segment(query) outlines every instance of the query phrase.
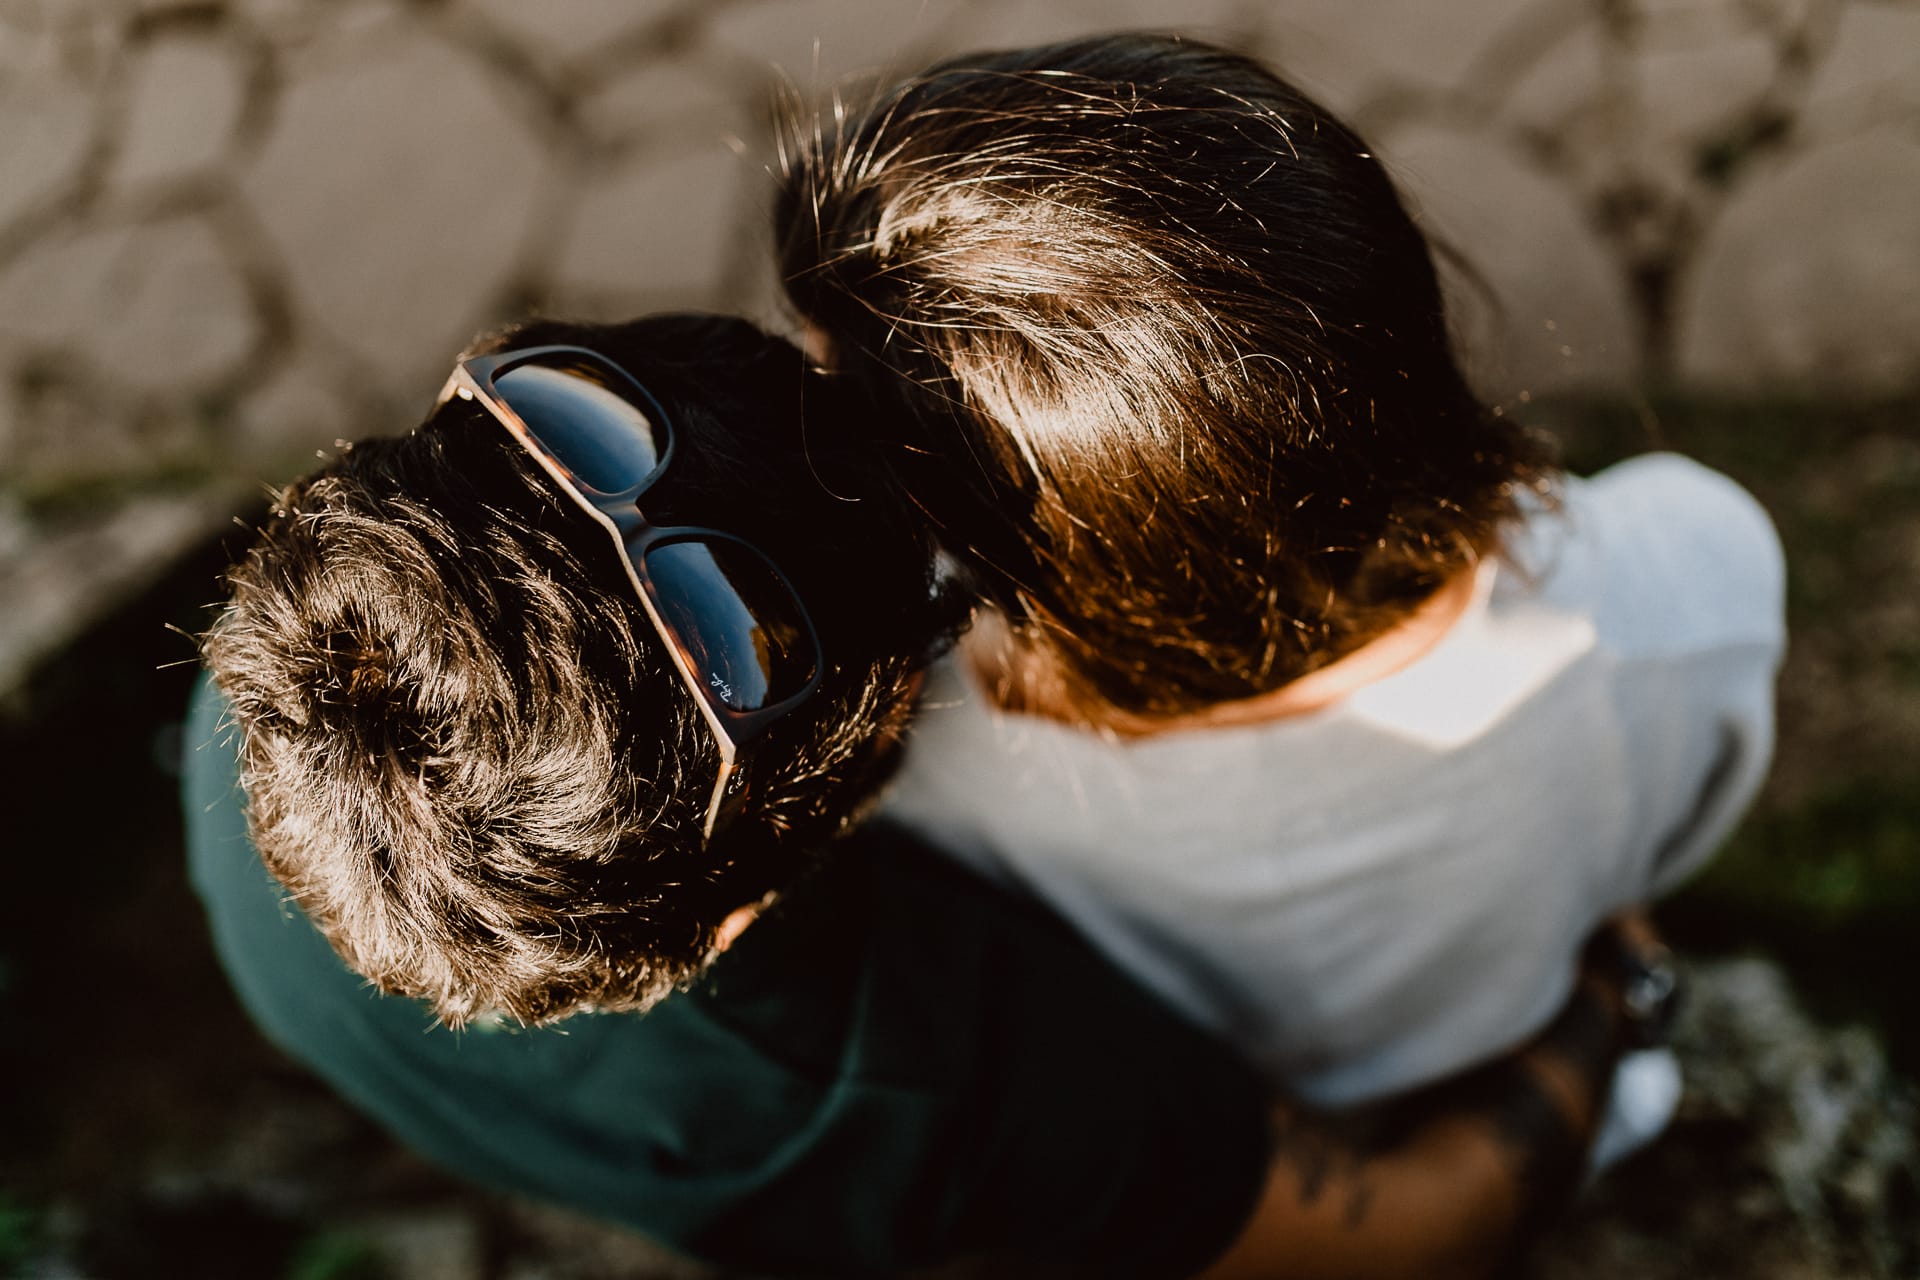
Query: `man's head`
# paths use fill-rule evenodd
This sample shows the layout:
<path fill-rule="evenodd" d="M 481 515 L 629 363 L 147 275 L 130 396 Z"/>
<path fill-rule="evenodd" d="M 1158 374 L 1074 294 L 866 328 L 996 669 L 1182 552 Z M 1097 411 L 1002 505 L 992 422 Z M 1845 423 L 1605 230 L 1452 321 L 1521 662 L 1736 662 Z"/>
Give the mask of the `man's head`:
<path fill-rule="evenodd" d="M 904 719 L 913 675 L 952 622 L 934 590 L 926 537 L 869 483 L 837 407 L 791 348 L 736 320 L 674 315 L 604 329 L 540 323 L 491 341 L 489 349 L 565 343 L 598 351 L 632 374 L 670 415 L 676 440 L 670 466 L 640 499 L 649 523 L 717 528 L 763 550 L 788 578 L 817 630 L 823 658 L 818 690 L 755 737 L 742 755 L 744 795 L 710 842 L 702 833 L 720 757 L 717 741 L 640 602 L 614 543 L 484 408 L 455 399 L 407 437 L 363 441 L 285 492 L 248 558 L 231 573 L 232 603 L 205 639 L 206 658 L 241 731 L 252 832 L 265 862 L 353 966 L 385 989 L 427 998 L 453 1024 L 492 1009 L 532 1022 L 584 1008 L 640 1008 L 700 971 L 727 916 L 788 886 L 860 808 L 877 781 L 882 748 Z"/>
<path fill-rule="evenodd" d="M 805 132 L 794 153 L 775 226 L 789 292 L 844 376 L 871 392 L 897 474 L 987 595 L 1092 698 L 1135 713 L 1177 713 L 1274 688 L 1368 643 L 1496 542 L 1496 529 L 1542 465 L 1536 444 L 1476 401 L 1456 369 L 1429 249 L 1367 145 L 1330 113 L 1253 61 L 1203 44 L 1143 34 L 958 57 L 893 90 L 842 124 Z"/>

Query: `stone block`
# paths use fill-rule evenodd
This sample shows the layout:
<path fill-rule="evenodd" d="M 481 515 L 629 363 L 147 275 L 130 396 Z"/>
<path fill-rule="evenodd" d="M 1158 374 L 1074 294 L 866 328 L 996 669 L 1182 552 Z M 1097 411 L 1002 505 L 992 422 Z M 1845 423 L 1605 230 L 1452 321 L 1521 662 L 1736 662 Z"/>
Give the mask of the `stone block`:
<path fill-rule="evenodd" d="M 1815 10 L 1836 8 L 1849 0 L 1635 0 L 1623 7 L 1624 19 L 1621 24 L 1635 40 L 1705 44 L 1731 33 L 1785 34 L 1804 29 L 1815 20 Z"/>
<path fill-rule="evenodd" d="M 310 465 L 314 450 L 328 449 L 338 439 L 355 439 L 388 430 L 393 424 L 383 419 L 362 421 L 343 398 L 338 383 L 311 354 L 290 361 L 242 398 L 227 428 L 227 438 L 237 457 L 258 471 L 260 480 L 277 484 Z M 433 389 L 423 386 L 417 401 L 424 412 Z"/>
<path fill-rule="evenodd" d="M 1398 87 L 1446 88 L 1460 86 L 1479 56 L 1511 22 L 1524 20 L 1537 0 L 1479 0 L 1470 19 L 1455 5 L 1428 3 L 1424 0 L 1385 0 L 1357 5 L 1345 0 L 1298 0 L 1273 10 L 1260 39 L 1259 52 L 1294 75 L 1309 77 L 1323 88 L 1324 99 L 1335 111 L 1349 111 L 1367 100 Z"/>
<path fill-rule="evenodd" d="M 234 0 L 230 7 L 261 29 L 272 30 L 291 24 L 300 23 L 311 16 L 314 9 L 313 0 Z"/>
<path fill-rule="evenodd" d="M 1842 9 L 1833 43 L 1819 63 L 1808 97 L 1807 123 L 1812 129 L 1824 131 L 1856 127 L 1861 120 L 1904 119 L 1911 126 L 1920 122 L 1920 6 L 1853 2 Z"/>
<path fill-rule="evenodd" d="M 221 39 L 196 36 L 161 39 L 143 48 L 132 63 L 128 111 L 114 173 L 116 181 L 126 186 L 174 177 L 211 167 L 220 159 L 236 125 L 243 99 L 242 72 L 230 46 Z"/>
<path fill-rule="evenodd" d="M 402 389 L 437 376 L 445 362 L 490 315 L 490 302 L 513 272 L 538 193 L 553 175 L 545 155 L 479 64 L 412 24 L 396 23 L 304 50 L 294 61 L 273 135 L 244 179 L 244 188 L 285 264 L 299 310 Z"/>
<path fill-rule="evenodd" d="M 1077 15 L 1085 24 L 1080 34 L 1128 29 L 1175 32 L 1206 40 L 1238 46 L 1250 35 L 1248 6 L 1235 0 L 1187 0 L 1176 7 L 1159 0 L 1063 0 L 1062 8 Z M 1012 6 L 1021 9 L 1040 7 L 1017 2 Z"/>
<path fill-rule="evenodd" d="M 968 37 L 987 14 L 954 0 L 931 0 L 903 5 L 894 0 L 748 0 L 720 9 L 708 18 L 704 39 L 709 46 L 739 60 L 744 69 L 779 74 L 807 99 L 823 95 L 847 77 L 876 75 L 890 80 L 917 70 L 940 53 L 974 44 Z"/>
<path fill-rule="evenodd" d="M 1630 72 L 1637 109 L 1635 137 L 1615 139 L 1615 150 L 1662 168 L 1684 181 L 1700 168 L 1703 156 L 1765 102 L 1768 89 L 1777 74 L 1777 59 L 1770 41 L 1762 36 L 1728 31 L 1709 40 L 1663 44 L 1649 40 L 1631 56 Z"/>
<path fill-rule="evenodd" d="M 277 43 L 290 46 L 303 45 L 315 39 L 332 39 L 394 21 L 398 0 L 227 0 L 228 10 Z"/>
<path fill-rule="evenodd" d="M 1545 130 L 1563 137 L 1571 129 L 1584 138 L 1592 134 L 1591 123 L 1606 112 L 1608 99 L 1625 87 L 1616 84 L 1622 60 L 1596 20 L 1573 21 L 1560 34 L 1544 35 L 1538 46 L 1516 51 L 1516 60 L 1499 67 L 1500 74 L 1486 83 L 1461 88 L 1487 94 L 1501 102 L 1500 118 L 1530 129 Z"/>
<path fill-rule="evenodd" d="M 1377 144 L 1423 229 L 1460 251 L 1491 287 L 1502 314 L 1489 315 L 1468 290 L 1454 289 L 1450 300 L 1477 385 L 1497 403 L 1551 389 L 1621 387 L 1636 373 L 1637 349 L 1634 321 L 1622 283 L 1567 190 L 1528 167 L 1489 136 L 1422 126 L 1402 131 Z"/>
<path fill-rule="evenodd" d="M 719 304 L 723 278 L 743 230 L 741 207 L 746 191 L 767 191 L 765 175 L 717 139 L 656 154 L 644 154 L 617 171 L 592 176 L 580 196 L 569 242 L 558 264 L 555 283 L 561 299 L 572 298 L 599 315 L 626 305 L 713 307 Z"/>
<path fill-rule="evenodd" d="M 34 536 L 33 527 L 20 501 L 12 494 L 0 490 L 0 565 L 10 564 L 20 559 L 31 546 Z M 4 417 L 6 407 L 0 402 L 0 417 Z"/>
<path fill-rule="evenodd" d="M 763 108 L 756 95 L 704 61 L 673 59 L 651 62 L 610 82 L 605 88 L 582 100 L 577 108 L 582 122 L 603 140 L 652 135 L 679 136 L 687 146 L 703 147 L 713 142 L 734 139 L 758 147 L 763 130 Z"/>
<path fill-rule="evenodd" d="M 0 558 L 0 598 L 8 602 L 0 612 L 0 694 L 15 689 L 39 663 L 46 661 L 119 602 L 163 572 L 185 550 L 212 534 L 240 504 L 235 492 L 222 488 L 190 493 L 136 497 L 86 523 L 38 532 L 21 554 Z"/>
<path fill-rule="evenodd" d="M 1920 379 L 1920 218 L 1920 146 L 1909 133 L 1885 130 L 1814 149 L 1756 177 L 1735 196 L 1702 250 L 1685 293 L 1680 341 L 1680 366 L 1687 379 L 1725 388 L 1751 390 L 1759 383 L 1802 383 L 1867 391 L 1912 389 Z"/>
<path fill-rule="evenodd" d="M 49 349 L 73 339 L 94 318 L 100 300 L 113 292 L 116 264 L 124 261 L 133 232 L 129 226 L 92 230 L 70 225 L 39 238 L 0 271 L 0 337 L 33 349 Z"/>
<path fill-rule="evenodd" d="M 481 14 L 513 37 L 517 43 L 556 57 L 571 58 L 589 54 L 609 41 L 679 8 L 672 0 L 543 0 L 536 6 L 521 0 L 459 0 L 458 8 Z"/>
<path fill-rule="evenodd" d="M 150 451 L 165 447 L 154 430 L 137 430 L 130 414 L 87 371 L 46 352 L 24 352 L 7 363 L 5 384 L 0 384 L 0 427 L 5 428 L 0 453 L 7 490 L 36 499 L 55 496 L 76 486 L 96 485 L 102 477 L 140 467 Z"/>
<path fill-rule="evenodd" d="M 1106 4 L 1093 0 L 1065 0 L 1053 4 L 1007 3 L 981 7 L 952 26 L 942 53 L 1043 44 L 1123 29 L 1178 31 L 1198 38 L 1219 41 L 1244 33 L 1237 19 L 1242 7 L 1219 1 L 1190 0 L 1175 11 L 1165 4 L 1144 0 Z"/>
<path fill-rule="evenodd" d="M 124 15 L 119 4 L 94 0 L 54 3 L 44 0 L 17 0 L 0 4 L 0 78 L 9 79 L 23 73 L 38 76 L 50 74 L 71 76 L 97 89 L 115 71 L 112 54 L 121 41 Z"/>
<path fill-rule="evenodd" d="M 12 361 L 0 360 L 0 478 L 0 504 L 5 504 L 7 491 L 5 481 L 16 480 L 21 474 L 17 457 L 21 436 L 21 411 L 17 402 L 19 373 Z M 7 556 L 5 538 L 0 536 L 0 560 Z M 0 518 L 0 529 L 6 527 L 4 518 Z M 0 505 L 0 517 L 4 516 L 4 506 Z"/>
<path fill-rule="evenodd" d="M 148 478 L 199 472 L 209 461 L 206 431 L 209 405 L 195 398 L 131 395 L 86 364 L 75 361 L 29 361 L 3 393 L 9 402 L 5 412 L 13 421 L 6 452 L 7 480 L 22 493 L 58 506 L 73 498 L 138 486 Z"/>
<path fill-rule="evenodd" d="M 23 65 L 0 71 L 0 119 L 7 123 L 0 131 L 0 229 L 53 192 L 76 173 L 91 138 L 96 99 L 84 83 L 56 74 L 42 65 Z M 0 47 L 9 41 L 0 37 Z"/>
<path fill-rule="evenodd" d="M 250 346 L 255 329 L 249 299 L 229 257 L 205 223 L 192 217 L 150 225 L 64 233 L 36 246 L 0 278 L 0 334 L 17 333 L 40 349 L 60 348 L 83 359 L 115 383 L 152 391 L 185 393 L 225 375 Z"/>
<path fill-rule="evenodd" d="M 255 337 L 255 319 L 242 281 L 211 229 L 199 219 L 186 219 L 139 229 L 128 241 L 123 269 L 78 344 L 96 366 L 141 389 L 184 393 L 222 378 L 249 351 Z"/>
<path fill-rule="evenodd" d="M 1378 79 L 1362 59 L 1351 50 L 1338 45 L 1321 32 L 1294 20 L 1290 9 L 1272 18 L 1242 49 L 1327 108 L 1342 116 L 1351 124 L 1360 125 L 1357 114 L 1378 90 Z"/>

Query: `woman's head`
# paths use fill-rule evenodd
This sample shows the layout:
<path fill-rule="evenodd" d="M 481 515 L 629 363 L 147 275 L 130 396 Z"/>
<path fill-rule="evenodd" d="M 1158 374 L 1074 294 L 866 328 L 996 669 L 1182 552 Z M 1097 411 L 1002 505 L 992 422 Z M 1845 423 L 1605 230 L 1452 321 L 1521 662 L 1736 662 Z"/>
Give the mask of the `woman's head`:
<path fill-rule="evenodd" d="M 787 289 L 803 315 L 826 339 L 838 371 L 872 397 L 893 471 L 976 582 L 1086 699 L 1133 712 L 1167 715 L 1265 691 L 1345 655 L 1391 627 L 1445 580 L 1491 548 L 1521 486 L 1543 468 L 1535 443 L 1477 402 L 1455 367 L 1430 251 L 1367 146 L 1326 110 L 1248 59 L 1201 44 L 1142 34 L 956 58 L 895 89 L 840 128 L 797 147 L 776 219 Z"/>

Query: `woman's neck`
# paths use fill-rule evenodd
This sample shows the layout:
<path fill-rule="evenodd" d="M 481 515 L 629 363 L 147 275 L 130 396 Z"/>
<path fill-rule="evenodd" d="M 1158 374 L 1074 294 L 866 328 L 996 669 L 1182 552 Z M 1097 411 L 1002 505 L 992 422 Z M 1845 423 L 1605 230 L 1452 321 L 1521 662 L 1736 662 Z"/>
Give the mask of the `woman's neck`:
<path fill-rule="evenodd" d="M 1142 715 L 1102 704 L 1090 705 L 1071 697 L 1048 656 L 1023 643 L 997 612 L 984 609 L 968 636 L 963 653 L 979 683 L 1002 709 L 1069 724 L 1105 735 L 1134 738 L 1188 730 L 1243 726 L 1280 720 L 1318 711 L 1413 663 L 1437 645 L 1469 609 L 1476 595 L 1478 573 L 1472 566 L 1451 577 L 1398 626 L 1346 656 L 1271 691 L 1246 698 L 1223 701 L 1192 712 L 1166 716 Z"/>

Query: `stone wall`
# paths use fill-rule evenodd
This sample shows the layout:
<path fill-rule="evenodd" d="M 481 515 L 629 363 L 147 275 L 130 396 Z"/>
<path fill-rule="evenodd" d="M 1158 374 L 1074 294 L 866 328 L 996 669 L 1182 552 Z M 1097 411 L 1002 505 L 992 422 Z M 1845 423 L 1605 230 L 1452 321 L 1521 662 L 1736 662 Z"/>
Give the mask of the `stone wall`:
<path fill-rule="evenodd" d="M 266 482 L 285 479 L 336 438 L 397 427 L 422 410 L 452 354 L 475 329 L 534 307 L 604 318 L 672 305 L 732 309 L 781 325 L 763 237 L 772 100 L 816 97 L 849 71 L 904 71 L 953 50 L 1168 22 L 1267 57 L 1359 124 L 1400 178 L 1427 225 L 1472 261 L 1498 305 L 1465 288 L 1460 326 L 1487 394 L 1505 403 L 1569 389 L 1814 387 L 1872 394 L 1920 386 L 1920 4 L 1910 0 L 1088 0 L 411 0 L 0 0 L 0 691 Z"/>

